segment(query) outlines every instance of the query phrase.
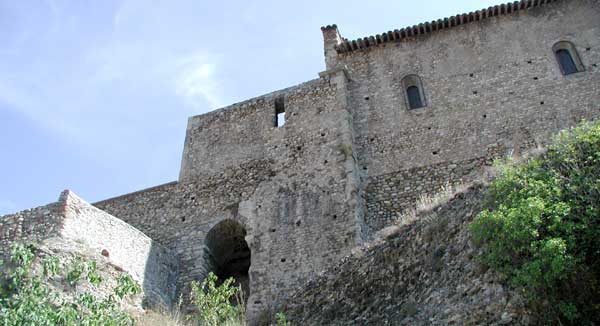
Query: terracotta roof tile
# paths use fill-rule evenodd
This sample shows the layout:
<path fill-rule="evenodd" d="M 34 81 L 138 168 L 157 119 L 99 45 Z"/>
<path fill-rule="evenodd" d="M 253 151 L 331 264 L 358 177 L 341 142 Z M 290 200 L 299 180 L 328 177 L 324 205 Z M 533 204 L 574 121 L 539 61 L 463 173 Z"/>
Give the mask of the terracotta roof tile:
<path fill-rule="evenodd" d="M 486 19 L 492 17 L 511 14 L 519 11 L 534 7 L 538 7 L 550 3 L 562 0 L 523 0 L 502 4 L 468 13 L 461 14 L 416 25 L 403 28 L 399 30 L 390 31 L 379 34 L 354 40 L 344 39 L 342 43 L 335 47 L 338 53 L 345 53 L 373 47 L 378 45 L 395 41 L 399 41 L 419 35 L 429 34 L 444 29 L 452 28 L 461 25 Z M 329 25 L 321 28 L 323 29 L 336 28 L 336 25 Z"/>

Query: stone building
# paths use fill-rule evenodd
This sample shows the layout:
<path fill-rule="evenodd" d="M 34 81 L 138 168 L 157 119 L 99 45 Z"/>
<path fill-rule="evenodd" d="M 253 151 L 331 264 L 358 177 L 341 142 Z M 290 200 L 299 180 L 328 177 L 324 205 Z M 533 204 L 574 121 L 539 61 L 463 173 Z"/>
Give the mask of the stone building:
<path fill-rule="evenodd" d="M 343 38 L 335 25 L 322 27 L 326 70 L 313 80 L 204 114 L 189 118 L 179 180 L 144 190 L 99 202 L 94 205 L 138 229 L 175 255 L 180 267 L 175 287 L 184 294 L 192 280 L 200 280 L 212 270 L 222 277 L 236 276 L 247 290 L 250 320 L 264 312 L 275 309 L 297 288 L 350 252 L 351 248 L 370 239 L 373 233 L 397 219 L 404 210 L 411 208 L 422 195 L 432 194 L 448 184 L 470 181 L 496 158 L 519 154 L 529 148 L 543 145 L 554 132 L 571 126 L 583 119 L 595 119 L 600 112 L 600 2 L 593 0 L 523 0 L 351 41 Z"/>

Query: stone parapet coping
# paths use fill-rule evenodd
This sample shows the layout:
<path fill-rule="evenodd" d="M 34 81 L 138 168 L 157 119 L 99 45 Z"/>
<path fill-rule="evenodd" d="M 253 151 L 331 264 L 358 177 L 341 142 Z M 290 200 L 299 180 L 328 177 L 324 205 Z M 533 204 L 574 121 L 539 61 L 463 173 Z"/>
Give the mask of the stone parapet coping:
<path fill-rule="evenodd" d="M 491 17 L 509 15 L 524 10 L 540 6 L 562 0 L 522 0 L 498 5 L 473 12 L 460 14 L 453 16 L 403 28 L 399 30 L 389 31 L 384 33 L 353 40 L 343 39 L 342 43 L 335 46 L 337 53 L 345 53 L 372 48 L 382 44 L 393 42 L 397 42 L 413 38 L 422 35 L 430 34 L 441 30 L 448 29 L 473 22 L 484 20 Z M 337 25 L 329 25 L 321 28 L 322 30 L 335 29 Z"/>

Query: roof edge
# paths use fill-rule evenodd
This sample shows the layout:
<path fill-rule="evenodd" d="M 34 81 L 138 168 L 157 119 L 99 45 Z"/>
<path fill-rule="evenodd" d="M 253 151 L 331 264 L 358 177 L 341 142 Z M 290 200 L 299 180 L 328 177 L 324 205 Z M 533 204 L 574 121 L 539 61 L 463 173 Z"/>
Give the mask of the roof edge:
<path fill-rule="evenodd" d="M 442 30 L 456 27 L 462 25 L 483 20 L 492 17 L 509 15 L 517 12 L 551 3 L 557 2 L 562 0 L 522 0 L 503 4 L 486 8 L 473 12 L 460 14 L 403 28 L 399 30 L 390 31 L 374 36 L 369 36 L 352 40 L 344 39 L 342 43 L 336 46 L 336 50 L 338 54 L 346 53 L 371 48 L 382 44 L 401 41 L 409 38 L 432 33 Z"/>

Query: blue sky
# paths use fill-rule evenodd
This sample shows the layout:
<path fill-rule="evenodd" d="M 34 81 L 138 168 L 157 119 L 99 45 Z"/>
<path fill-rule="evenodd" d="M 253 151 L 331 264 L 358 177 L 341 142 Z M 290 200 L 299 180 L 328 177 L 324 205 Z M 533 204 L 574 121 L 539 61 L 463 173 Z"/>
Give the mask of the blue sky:
<path fill-rule="evenodd" d="M 0 0 L 0 153 L 0 215 L 56 201 L 62 189 L 70 189 L 91 202 L 175 180 L 178 175 L 187 118 L 252 97 L 314 79 L 324 66 L 320 26 L 336 23 L 344 37 L 352 39 L 490 6 L 499 1 L 452 0 L 396 1 L 306 1 L 98 0 Z"/>

